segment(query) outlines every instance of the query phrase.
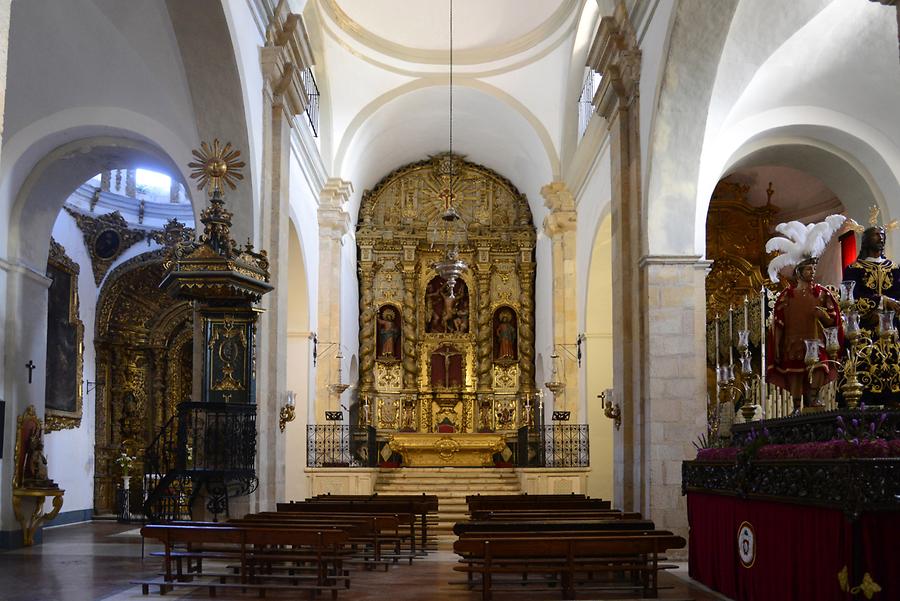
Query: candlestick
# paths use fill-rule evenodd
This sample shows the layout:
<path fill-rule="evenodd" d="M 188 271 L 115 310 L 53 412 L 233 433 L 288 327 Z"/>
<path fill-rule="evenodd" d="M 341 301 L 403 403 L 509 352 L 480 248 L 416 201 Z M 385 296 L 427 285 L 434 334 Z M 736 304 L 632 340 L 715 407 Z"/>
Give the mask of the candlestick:
<path fill-rule="evenodd" d="M 747 297 L 745 294 L 744 301 L 744 330 L 749 330 L 748 324 L 749 308 L 749 302 Z"/>
<path fill-rule="evenodd" d="M 717 372 L 720 365 L 719 358 L 719 347 L 720 343 L 719 332 L 719 317 L 718 312 L 715 316 L 715 360 Z"/>
<path fill-rule="evenodd" d="M 729 366 L 733 366 L 733 358 L 732 354 L 733 340 L 733 307 L 729 307 L 729 338 L 728 342 L 729 354 Z"/>

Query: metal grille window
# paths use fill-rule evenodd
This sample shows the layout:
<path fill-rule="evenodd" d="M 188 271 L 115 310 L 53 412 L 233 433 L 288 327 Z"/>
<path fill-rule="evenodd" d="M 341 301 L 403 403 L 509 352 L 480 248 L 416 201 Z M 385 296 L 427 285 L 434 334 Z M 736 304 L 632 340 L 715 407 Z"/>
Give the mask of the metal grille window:
<path fill-rule="evenodd" d="M 589 123 L 595 112 L 592 101 L 602 79 L 601 75 L 588 68 L 587 70 L 578 104 L 579 130 L 579 139 L 583 137 L 587 129 Z"/>
<path fill-rule="evenodd" d="M 308 68 L 302 71 L 302 80 L 306 94 L 309 100 L 306 110 L 306 114 L 314 137 L 318 137 L 319 121 L 319 93 L 316 82 L 311 69 Z"/>

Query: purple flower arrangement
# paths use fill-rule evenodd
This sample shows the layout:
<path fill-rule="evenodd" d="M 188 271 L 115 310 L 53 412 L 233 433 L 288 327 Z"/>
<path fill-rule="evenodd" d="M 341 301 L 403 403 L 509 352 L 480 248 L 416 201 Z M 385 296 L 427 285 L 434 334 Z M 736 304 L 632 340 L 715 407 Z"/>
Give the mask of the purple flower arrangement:
<path fill-rule="evenodd" d="M 872 458 L 889 458 L 900 457 L 900 439 L 886 439 L 880 436 L 887 417 L 883 412 L 876 418 L 871 420 L 856 418 L 845 420 L 839 415 L 837 419 L 836 438 L 830 441 L 790 444 L 768 444 L 769 434 L 765 429 L 759 434 L 753 429 L 747 436 L 742 447 L 704 448 L 698 450 L 697 459 L 705 461 L 736 462 L 741 457 L 761 460 Z"/>

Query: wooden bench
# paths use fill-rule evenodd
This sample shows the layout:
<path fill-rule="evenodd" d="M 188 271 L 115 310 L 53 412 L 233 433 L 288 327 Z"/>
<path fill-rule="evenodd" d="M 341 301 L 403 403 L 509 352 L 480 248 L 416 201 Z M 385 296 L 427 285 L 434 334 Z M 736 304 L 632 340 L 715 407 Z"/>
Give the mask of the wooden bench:
<path fill-rule="evenodd" d="M 411 551 L 415 555 L 423 555 L 427 552 L 428 536 L 427 531 L 428 513 L 432 510 L 430 501 L 426 500 L 394 501 L 373 500 L 371 501 L 361 501 L 301 502 L 277 503 L 277 512 L 294 513 L 312 513 L 316 514 L 329 513 L 367 513 L 371 514 L 385 513 L 410 516 L 409 522 Z"/>
<path fill-rule="evenodd" d="M 489 520 L 512 520 L 516 519 L 531 520 L 558 519 L 641 519 L 642 515 L 638 512 L 623 512 L 615 510 L 569 509 L 543 510 L 528 509 L 526 510 L 479 510 L 470 513 L 471 519 L 480 521 Z"/>
<path fill-rule="evenodd" d="M 562 519 L 558 520 L 501 520 L 458 522 L 453 526 L 453 532 L 458 536 L 466 533 L 489 532 L 524 532 L 529 533 L 563 531 L 620 530 L 639 531 L 648 531 L 656 529 L 654 523 L 649 520 L 635 520 Z"/>
<path fill-rule="evenodd" d="M 209 596 L 214 596 L 217 589 L 241 588 L 258 590 L 261 597 L 270 589 L 284 589 L 295 590 L 303 588 L 313 591 L 330 590 L 334 600 L 343 580 L 345 587 L 349 588 L 349 580 L 342 569 L 343 549 L 349 538 L 348 531 L 339 529 L 271 528 L 233 525 L 162 524 L 144 526 L 141 530 L 142 536 L 159 540 L 164 546 L 164 571 L 162 580 L 145 580 L 132 582 L 141 585 L 143 594 L 148 594 L 151 585 L 158 585 L 161 595 L 176 586 L 199 587 L 209 588 Z M 199 554 L 208 557 L 232 557 L 239 560 L 238 574 L 216 574 L 217 580 L 187 580 L 183 573 L 177 580 L 172 571 L 173 556 L 180 553 Z M 286 561 L 304 561 L 314 565 L 314 577 L 309 584 L 301 583 L 298 576 L 290 576 L 290 583 L 264 581 L 267 577 L 257 571 L 261 561 L 270 561 L 276 558 Z M 201 548 L 204 545 L 216 545 L 216 551 Z M 237 577 L 238 583 L 227 583 L 228 577 Z M 188 551 L 179 553 L 178 546 L 184 546 Z"/>
<path fill-rule="evenodd" d="M 521 574 L 523 579 L 516 585 L 534 584 L 526 579 L 530 575 L 542 575 L 558 578 L 563 598 L 573 598 L 576 588 L 601 586 L 606 589 L 639 589 L 643 596 L 656 597 L 658 593 L 657 575 L 660 568 L 659 556 L 668 549 L 683 548 L 687 542 L 682 538 L 668 533 L 649 533 L 583 536 L 565 538 L 555 535 L 548 537 L 521 533 L 515 537 L 464 537 L 454 543 L 454 551 L 461 556 L 460 563 L 452 569 L 467 573 L 470 579 L 476 574 L 481 576 L 482 600 L 491 600 L 494 587 L 494 576 L 501 574 Z M 631 580 L 605 581 L 593 579 L 596 574 L 632 576 Z M 584 575 L 585 581 L 577 581 L 577 575 Z"/>

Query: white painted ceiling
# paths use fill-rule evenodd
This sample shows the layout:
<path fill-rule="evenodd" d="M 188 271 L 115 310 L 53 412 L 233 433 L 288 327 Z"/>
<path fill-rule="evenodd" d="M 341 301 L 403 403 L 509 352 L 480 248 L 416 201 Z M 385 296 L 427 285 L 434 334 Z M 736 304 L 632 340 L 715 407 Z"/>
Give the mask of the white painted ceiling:
<path fill-rule="evenodd" d="M 449 0 L 406 2 L 399 0 L 310 0 L 303 15 L 321 54 L 323 102 L 329 108 L 323 115 L 321 149 L 335 176 L 352 182 L 355 190 L 348 210 L 355 219 L 361 194 L 397 167 L 449 149 Z M 583 64 L 587 47 L 574 47 L 578 26 L 594 29 L 596 22 L 580 23 L 583 11 L 597 12 L 583 0 L 454 0 L 453 150 L 506 176 L 527 196 L 537 223 L 545 212 L 539 189 L 559 177 L 559 155 L 567 129 L 576 129 L 578 85 L 570 81 L 573 63 Z"/>
<path fill-rule="evenodd" d="M 448 21 L 449 7 L 448 0 L 419 0 L 413 3 L 406 0 L 331 0 L 351 21 L 350 26 L 354 25 L 385 41 L 412 49 L 447 51 L 449 39 Z M 509 44 L 538 28 L 553 15 L 558 8 L 567 3 L 557 0 L 454 0 L 454 49 L 460 51 L 488 48 Z"/>

